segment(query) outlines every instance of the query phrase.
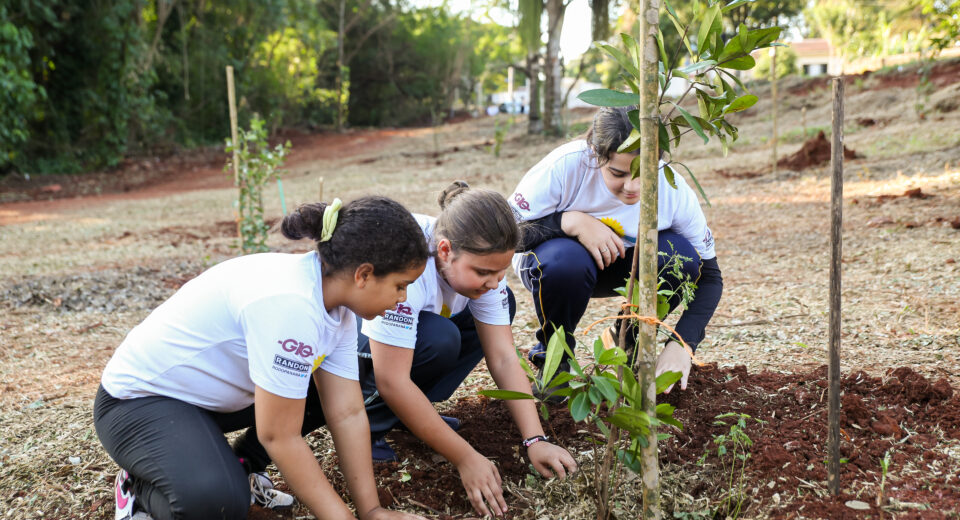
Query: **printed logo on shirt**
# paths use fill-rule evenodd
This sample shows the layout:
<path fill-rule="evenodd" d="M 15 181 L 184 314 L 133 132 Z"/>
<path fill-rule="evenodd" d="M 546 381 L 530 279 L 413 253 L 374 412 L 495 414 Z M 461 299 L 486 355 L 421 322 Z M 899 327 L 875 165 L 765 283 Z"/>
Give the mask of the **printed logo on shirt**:
<path fill-rule="evenodd" d="M 525 211 L 530 211 L 530 206 L 528 202 L 527 202 L 522 194 L 518 192 L 514 194 L 514 200 L 517 207 Z"/>
<path fill-rule="evenodd" d="M 311 367 L 310 363 L 304 363 L 283 357 L 279 355 L 275 355 L 273 366 L 273 369 L 286 374 L 305 378 L 310 371 Z"/>
<path fill-rule="evenodd" d="M 509 307 L 509 299 L 508 292 L 506 288 L 504 288 L 500 290 L 500 294 L 503 296 L 502 301 L 502 308 L 504 309 L 508 309 Z"/>
<path fill-rule="evenodd" d="M 397 313 L 401 313 L 410 316 L 412 315 L 412 306 L 406 305 L 402 304 L 404 303 L 399 303 L 396 308 L 395 311 Z"/>
<path fill-rule="evenodd" d="M 714 239 L 711 231 L 708 227 L 704 236 L 703 240 L 705 249 L 709 249 L 713 247 L 714 243 Z"/>
<path fill-rule="evenodd" d="M 314 352 L 312 347 L 294 339 L 285 339 L 287 340 L 278 341 L 284 351 L 292 353 L 300 357 L 307 358 L 312 356 Z"/>
<path fill-rule="evenodd" d="M 604 217 L 599 220 L 610 228 L 620 237 L 624 237 L 625 231 L 621 223 L 615 219 L 611 217 Z"/>
<path fill-rule="evenodd" d="M 382 318 L 384 324 L 405 329 L 411 329 L 413 324 L 412 311 L 411 309 L 410 316 L 402 314 L 395 311 L 386 311 Z"/>

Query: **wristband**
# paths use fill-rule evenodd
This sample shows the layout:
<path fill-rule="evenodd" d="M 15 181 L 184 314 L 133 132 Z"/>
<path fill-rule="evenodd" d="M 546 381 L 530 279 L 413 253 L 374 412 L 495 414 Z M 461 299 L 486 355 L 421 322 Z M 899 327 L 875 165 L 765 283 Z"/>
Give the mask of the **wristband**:
<path fill-rule="evenodd" d="M 542 435 L 537 435 L 523 440 L 522 443 L 524 447 L 528 448 L 534 444 L 541 441 L 548 441 L 549 437 Z"/>

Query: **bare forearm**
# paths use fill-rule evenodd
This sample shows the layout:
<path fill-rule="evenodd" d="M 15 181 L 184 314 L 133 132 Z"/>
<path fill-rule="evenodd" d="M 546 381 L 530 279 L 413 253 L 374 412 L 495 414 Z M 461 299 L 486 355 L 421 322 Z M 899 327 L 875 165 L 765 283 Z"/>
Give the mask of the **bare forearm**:
<path fill-rule="evenodd" d="M 264 440 L 263 444 L 268 453 L 295 494 L 319 520 L 330 520 L 353 519 L 353 515 L 331 485 L 316 461 L 312 451 L 301 436 L 290 435 L 285 437 Z"/>
<path fill-rule="evenodd" d="M 336 451 L 339 455 L 341 465 L 347 486 L 358 513 L 361 518 L 380 505 L 375 484 L 371 461 L 371 451 L 369 439 L 369 425 L 365 409 L 361 406 L 353 413 L 341 418 L 335 418 L 327 425 L 332 435 Z"/>
<path fill-rule="evenodd" d="M 410 379 L 382 385 L 378 383 L 378 388 L 382 397 L 391 409 L 410 431 L 453 464 L 458 465 L 464 457 L 474 452 L 473 448 L 444 422 L 429 400 L 423 393 Z"/>
<path fill-rule="evenodd" d="M 531 387 L 529 381 L 515 356 L 503 357 L 504 358 L 488 360 L 488 367 L 492 376 L 498 387 L 503 390 L 507 390 L 531 394 Z M 507 400 L 506 404 L 523 438 L 527 438 L 544 434 L 533 399 L 524 399 L 522 400 Z"/>

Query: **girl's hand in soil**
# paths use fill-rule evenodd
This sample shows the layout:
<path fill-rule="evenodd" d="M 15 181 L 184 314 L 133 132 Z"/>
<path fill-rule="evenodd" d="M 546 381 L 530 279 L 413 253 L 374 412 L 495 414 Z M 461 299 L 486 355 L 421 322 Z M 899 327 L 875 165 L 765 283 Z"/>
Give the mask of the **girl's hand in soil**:
<path fill-rule="evenodd" d="M 533 444 L 527 448 L 527 455 L 534 467 L 540 474 L 546 478 L 558 477 L 564 479 L 569 474 L 573 474 L 577 469 L 577 465 L 575 461 L 568 451 L 561 447 L 544 441 L 540 441 Z"/>
<path fill-rule="evenodd" d="M 508 511 L 503 495 L 501 478 L 494 464 L 476 451 L 474 452 L 457 465 L 461 480 L 471 504 L 480 515 L 489 516 L 502 516 Z"/>
<path fill-rule="evenodd" d="M 426 518 L 419 515 L 410 514 L 391 510 L 381 507 L 377 507 L 360 516 L 360 520 L 426 520 Z"/>
<path fill-rule="evenodd" d="M 625 248 L 619 235 L 598 219 L 588 214 L 576 211 L 564 212 L 561 218 L 561 227 L 564 233 L 577 239 L 592 256 L 600 270 L 611 264 L 618 258 L 623 258 L 625 254 Z"/>
<path fill-rule="evenodd" d="M 692 362 L 691 358 L 682 345 L 672 340 L 667 342 L 659 356 L 656 365 L 656 377 L 665 372 L 674 371 L 682 373 L 680 381 L 680 389 L 685 391 Z M 670 385 L 663 393 L 669 394 L 674 385 Z"/>

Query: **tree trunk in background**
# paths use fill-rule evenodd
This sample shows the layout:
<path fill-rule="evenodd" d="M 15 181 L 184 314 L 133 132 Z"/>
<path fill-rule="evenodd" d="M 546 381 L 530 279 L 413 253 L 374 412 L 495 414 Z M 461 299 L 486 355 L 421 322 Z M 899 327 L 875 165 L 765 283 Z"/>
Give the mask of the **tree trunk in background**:
<path fill-rule="evenodd" d="M 337 104 L 336 127 L 337 132 L 341 132 L 343 129 L 344 103 L 343 99 L 344 51 L 344 32 L 345 0 L 340 0 L 338 12 L 337 56 L 337 73 L 336 80 Z"/>
<path fill-rule="evenodd" d="M 566 6 L 563 0 L 547 0 L 546 7 L 548 18 L 548 36 L 545 66 L 544 119 L 544 131 L 551 135 L 558 135 L 562 133 L 561 105 L 563 96 L 562 89 L 562 68 L 560 62 L 560 38 L 564 14 Z"/>
<path fill-rule="evenodd" d="M 540 87 L 539 76 L 540 70 L 539 61 L 539 57 L 536 53 L 528 54 L 527 61 L 529 73 L 529 103 L 528 126 L 528 134 L 539 134 L 543 132 L 544 128 L 540 107 Z"/>
<path fill-rule="evenodd" d="M 658 71 L 659 53 L 655 38 L 658 30 L 660 0 L 640 0 L 638 16 L 641 63 L 640 99 L 641 151 L 636 160 L 640 161 L 639 170 L 632 173 L 641 178 L 641 197 L 637 247 L 641 248 L 638 269 L 639 315 L 657 317 L 657 303 L 658 183 Z M 656 392 L 655 369 L 657 357 L 656 326 L 641 322 L 637 343 L 639 353 L 636 370 L 643 392 L 643 408 L 650 417 L 656 417 Z M 647 440 L 648 446 L 641 451 L 643 520 L 661 519 L 657 431 L 652 425 Z"/>
<path fill-rule="evenodd" d="M 592 23 L 592 39 L 595 41 L 605 41 L 609 36 L 610 31 L 609 10 L 609 4 L 610 0 L 590 0 L 590 5 L 593 14 Z"/>

